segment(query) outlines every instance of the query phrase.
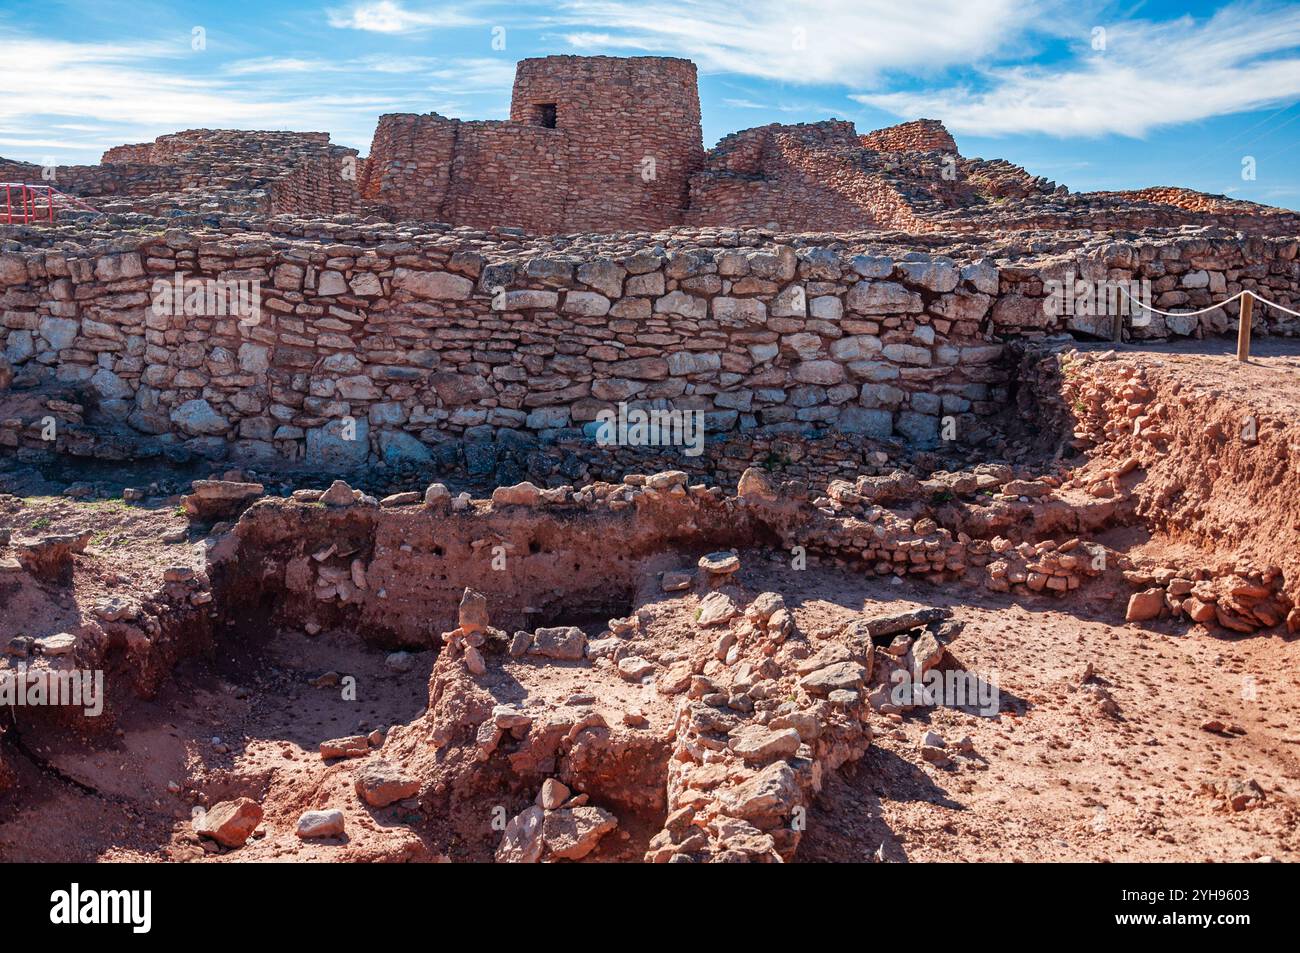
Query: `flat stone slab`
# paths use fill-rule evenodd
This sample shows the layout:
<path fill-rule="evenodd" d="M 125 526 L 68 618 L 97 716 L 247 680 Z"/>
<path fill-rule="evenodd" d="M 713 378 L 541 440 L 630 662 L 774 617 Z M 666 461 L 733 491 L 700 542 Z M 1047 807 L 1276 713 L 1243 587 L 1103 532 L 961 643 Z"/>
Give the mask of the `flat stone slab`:
<path fill-rule="evenodd" d="M 856 691 L 860 689 L 867 673 L 865 667 L 855 662 L 848 661 L 833 664 L 818 670 L 804 677 L 800 683 L 810 694 L 825 696 L 836 690 Z"/>
<path fill-rule="evenodd" d="M 736 572 L 740 567 L 739 557 L 734 553 L 723 551 L 703 555 L 698 562 L 699 568 L 716 575 L 726 575 Z"/>
<path fill-rule="evenodd" d="M 320 755 L 323 760 L 338 758 L 348 758 L 365 756 L 370 752 L 370 745 L 366 735 L 358 735 L 324 741 L 320 743 L 319 748 Z"/>
<path fill-rule="evenodd" d="M 75 650 L 77 642 L 76 636 L 68 633 L 62 633 L 37 639 L 35 643 L 42 655 L 51 656 L 59 656 L 71 654 Z"/>
<path fill-rule="evenodd" d="M 801 743 L 800 733 L 793 728 L 773 730 L 761 725 L 749 725 L 732 733 L 729 740 L 729 745 L 733 753 L 750 762 L 766 763 L 795 754 L 798 750 Z"/>

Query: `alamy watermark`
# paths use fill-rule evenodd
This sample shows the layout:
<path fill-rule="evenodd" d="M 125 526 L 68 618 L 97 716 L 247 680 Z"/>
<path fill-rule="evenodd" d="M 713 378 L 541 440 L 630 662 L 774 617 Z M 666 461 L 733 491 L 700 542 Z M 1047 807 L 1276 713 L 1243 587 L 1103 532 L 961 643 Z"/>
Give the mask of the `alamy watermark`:
<path fill-rule="evenodd" d="M 890 701 L 897 706 L 972 708 L 984 717 L 992 717 L 1000 711 L 1000 692 L 998 688 L 996 671 L 987 677 L 969 671 L 932 669 L 920 675 L 904 669 L 897 669 L 891 675 Z"/>
<path fill-rule="evenodd" d="M 152 891 L 136 889 L 107 890 L 82 889 L 79 883 L 73 882 L 67 890 L 56 890 L 50 894 L 50 922 L 55 925 L 129 925 L 135 934 L 149 933 L 151 928 Z"/>
<path fill-rule="evenodd" d="M 21 663 L 12 671 L 0 672 L 0 707 L 81 707 L 86 717 L 97 717 L 103 712 L 103 670 L 70 670 L 28 669 L 25 663 Z"/>
<path fill-rule="evenodd" d="M 1043 305 L 1046 313 L 1052 317 L 1095 316 L 1131 316 L 1131 325 L 1137 328 L 1149 325 L 1152 296 L 1151 282 L 1147 279 L 1109 279 L 1095 280 L 1077 277 L 1071 268 L 1062 279 L 1044 279 L 1044 288 L 1047 294 Z"/>
<path fill-rule="evenodd" d="M 596 419 L 596 444 L 602 447 L 619 446 L 643 447 L 650 446 L 681 446 L 686 456 L 695 457 L 703 453 L 705 423 L 704 412 L 699 410 L 629 408 L 626 403 L 620 402 L 616 409 L 606 409 L 599 412 Z"/>
<path fill-rule="evenodd" d="M 187 278 L 178 271 L 170 281 L 163 278 L 156 279 L 151 287 L 152 310 L 155 315 L 177 316 L 238 317 L 240 325 L 253 326 L 260 324 L 261 279 L 211 279 Z"/>

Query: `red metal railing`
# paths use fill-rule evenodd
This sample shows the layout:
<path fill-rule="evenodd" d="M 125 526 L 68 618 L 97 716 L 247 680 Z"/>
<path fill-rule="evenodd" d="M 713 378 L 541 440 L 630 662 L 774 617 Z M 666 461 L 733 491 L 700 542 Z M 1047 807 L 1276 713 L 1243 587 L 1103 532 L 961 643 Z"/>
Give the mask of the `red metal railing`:
<path fill-rule="evenodd" d="M 4 191 L 5 200 L 3 213 L 5 224 L 28 224 L 41 221 L 54 223 L 56 214 L 56 204 L 94 212 L 93 207 L 48 185 L 34 185 L 17 182 L 0 182 L 0 186 Z"/>

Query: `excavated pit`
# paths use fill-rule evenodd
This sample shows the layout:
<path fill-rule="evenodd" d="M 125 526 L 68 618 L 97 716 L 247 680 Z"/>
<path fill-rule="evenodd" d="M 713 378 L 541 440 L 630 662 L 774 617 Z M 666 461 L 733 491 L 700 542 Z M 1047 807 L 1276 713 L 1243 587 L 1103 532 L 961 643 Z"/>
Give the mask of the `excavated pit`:
<path fill-rule="evenodd" d="M 1294 447 L 1300 392 L 1277 376 L 1300 360 L 1280 347 L 1244 369 L 1217 353 L 1114 352 L 1032 349 L 1021 365 L 1021 460 L 914 476 L 902 469 L 810 490 L 751 468 L 734 495 L 669 474 L 567 490 L 510 487 L 475 502 L 438 494 L 377 502 L 358 493 L 248 497 L 224 521 L 188 521 L 172 499 L 120 505 L 9 497 L 4 511 L 13 530 L 0 579 L 5 637 L 75 634 L 72 654 L 9 653 L 5 667 L 102 670 L 105 711 L 93 718 L 67 707 L 13 707 L 0 728 L 0 854 L 12 860 L 461 860 L 1240 859 L 1296 853 L 1296 592 Z M 999 690 L 994 703 L 913 704 L 890 693 L 900 670 L 972 677 Z M 243 799 L 261 812 L 249 839 L 234 848 L 199 832 L 193 813 Z M 340 809 L 346 833 L 301 839 L 294 831 L 303 811 Z M 486 615 L 459 606 L 467 589 L 482 594 Z"/>

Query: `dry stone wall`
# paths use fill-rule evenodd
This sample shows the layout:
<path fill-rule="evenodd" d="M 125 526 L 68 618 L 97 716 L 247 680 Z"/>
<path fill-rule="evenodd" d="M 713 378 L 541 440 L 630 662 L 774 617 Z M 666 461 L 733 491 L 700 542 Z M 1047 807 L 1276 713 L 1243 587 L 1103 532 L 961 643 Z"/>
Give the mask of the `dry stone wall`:
<path fill-rule="evenodd" d="M 957 143 L 940 121 L 927 119 L 920 119 L 867 133 L 859 137 L 864 148 L 885 152 L 944 152 L 957 154 Z"/>
<path fill-rule="evenodd" d="M 1052 277 L 1066 273 L 1152 281 L 1157 306 L 1199 306 L 1248 287 L 1295 308 L 1300 302 L 1295 241 L 1155 241 L 1097 246 L 1085 255 L 1037 262 L 962 260 L 931 254 L 857 254 L 821 247 L 643 249 L 623 255 L 495 256 L 481 245 L 460 249 L 454 239 L 355 245 L 259 238 L 210 240 L 175 230 L 126 248 L 34 251 L 0 256 L 0 350 L 20 389 L 51 380 L 78 389 L 78 416 L 210 456 L 296 461 L 337 471 L 382 462 L 458 462 L 490 474 L 505 446 L 527 457 L 535 449 L 562 440 L 600 455 L 674 454 L 690 469 L 742 469 L 748 449 L 772 453 L 782 439 L 827 454 L 863 453 L 873 440 L 897 439 L 922 447 L 980 439 L 983 419 L 1009 402 L 1005 342 L 1063 332 L 1109 332 L 1109 322 L 1045 308 Z M 707 455 L 694 459 L 680 446 L 642 448 L 632 439 L 607 453 L 595 444 L 600 413 L 623 408 L 692 411 L 702 415 Z M 173 288 L 177 274 L 205 282 L 261 282 L 258 318 L 155 306 L 159 288 Z M 1157 320 L 1135 332 L 1147 336 L 1207 333 L 1236 318 L 1224 310 L 1198 319 Z M 36 419 L 11 419 L 0 425 L 0 446 L 40 445 Z M 1260 331 L 1292 329 L 1260 307 Z"/>
<path fill-rule="evenodd" d="M 687 222 L 696 225 L 724 225 L 732 223 L 774 224 L 792 229 L 825 229 L 848 231 L 869 225 L 924 230 L 900 194 L 870 168 L 876 157 L 861 146 L 852 122 L 831 121 L 822 123 L 757 127 L 726 137 L 709 154 L 706 168 L 691 178 Z"/>
<path fill-rule="evenodd" d="M 263 213 L 306 212 L 330 214 L 355 210 L 360 202 L 358 183 L 364 176 L 364 164 L 356 150 L 331 144 L 327 133 L 194 129 L 160 137 L 154 142 L 116 147 L 104 152 L 102 165 L 41 167 L 35 164 L 0 160 L 0 180 L 50 186 L 69 194 L 84 197 L 97 206 L 105 199 L 136 198 L 153 200 L 149 206 L 156 211 L 182 204 L 188 192 L 201 191 L 208 202 L 242 193 L 257 192 L 249 207 Z"/>

